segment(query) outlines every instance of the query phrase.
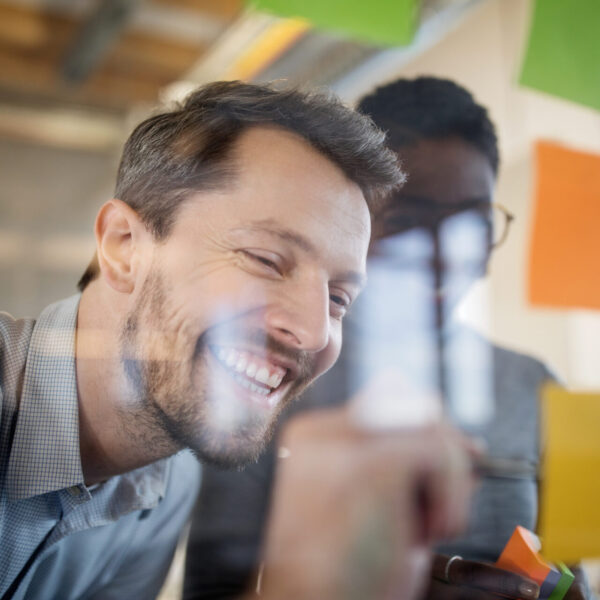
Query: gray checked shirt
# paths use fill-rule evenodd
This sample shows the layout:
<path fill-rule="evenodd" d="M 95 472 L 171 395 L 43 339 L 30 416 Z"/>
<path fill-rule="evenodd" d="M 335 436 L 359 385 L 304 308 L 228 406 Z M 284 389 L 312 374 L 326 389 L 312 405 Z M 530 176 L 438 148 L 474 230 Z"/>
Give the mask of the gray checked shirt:
<path fill-rule="evenodd" d="M 47 307 L 37 320 L 16 320 L 6 313 L 0 315 L 0 598 L 43 600 L 52 599 L 150 599 L 156 596 L 167 571 L 181 531 L 187 520 L 199 485 L 200 466 L 188 451 L 111 479 L 90 489 L 84 484 L 79 447 L 78 406 L 74 350 L 79 295 Z"/>

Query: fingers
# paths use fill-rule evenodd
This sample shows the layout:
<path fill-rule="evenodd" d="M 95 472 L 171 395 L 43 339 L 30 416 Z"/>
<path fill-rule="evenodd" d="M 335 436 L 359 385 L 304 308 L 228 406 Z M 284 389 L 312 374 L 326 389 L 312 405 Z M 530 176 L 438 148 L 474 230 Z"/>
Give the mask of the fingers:
<path fill-rule="evenodd" d="M 397 432 L 393 434 L 378 434 L 378 437 L 388 439 L 390 445 L 395 445 L 398 454 L 397 463 L 406 471 L 408 484 L 414 494 L 415 524 L 419 542 L 428 544 L 438 539 L 453 537 L 464 529 L 468 517 L 469 499 L 475 483 L 472 474 L 470 452 L 466 451 L 460 435 L 454 430 L 444 425 L 436 425 L 425 428 Z"/>
<path fill-rule="evenodd" d="M 377 466 L 379 471 L 387 473 L 386 480 L 404 478 L 404 493 L 412 493 L 414 497 L 414 520 L 419 542 L 428 544 L 438 539 L 452 538 L 465 529 L 468 518 L 469 501 L 475 482 L 472 476 L 472 459 L 478 455 L 478 449 L 458 431 L 444 424 L 436 424 L 421 428 L 380 431 L 368 431 L 354 427 L 352 420 L 348 419 L 355 436 L 354 443 L 360 441 L 364 458 Z"/>
<path fill-rule="evenodd" d="M 539 598 L 539 586 L 531 580 L 514 573 L 500 569 L 492 565 L 468 560 L 453 560 L 447 569 L 449 557 L 437 554 L 432 563 L 432 573 L 434 578 L 459 586 L 475 588 L 510 598 L 527 600 Z"/>
<path fill-rule="evenodd" d="M 421 550 L 427 551 L 432 538 L 450 535 L 465 521 L 471 477 L 471 467 L 469 455 L 453 430 L 440 425 L 412 430 L 378 432 L 361 430 L 342 410 L 337 409 L 299 418 L 289 423 L 280 441 L 288 449 L 288 457 L 278 469 L 265 548 L 266 573 L 265 588 L 274 598 L 289 598 L 289 588 L 304 589 L 306 598 L 331 598 L 344 587 L 348 572 L 357 572 L 367 582 L 378 582 L 396 589 L 395 582 L 401 582 L 403 593 L 408 597 L 407 589 L 417 589 L 425 582 L 429 569 L 428 552 L 422 567 L 415 568 L 413 557 Z M 385 553 L 363 552 L 364 548 L 385 548 Z M 365 593 L 362 598 L 382 597 L 377 594 Z M 414 534 L 426 530 L 420 538 Z"/>

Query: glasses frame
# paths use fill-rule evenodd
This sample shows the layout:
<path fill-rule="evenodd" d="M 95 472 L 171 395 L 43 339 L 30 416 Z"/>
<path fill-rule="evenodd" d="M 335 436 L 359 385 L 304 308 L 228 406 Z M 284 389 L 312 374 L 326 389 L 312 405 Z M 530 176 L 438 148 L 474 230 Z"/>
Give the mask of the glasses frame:
<path fill-rule="evenodd" d="M 515 219 L 515 215 L 511 212 L 502 204 L 498 202 L 491 202 L 489 206 L 493 209 L 498 209 L 503 214 L 505 218 L 505 222 L 504 229 L 502 233 L 502 237 L 497 241 L 490 244 L 490 249 L 495 250 L 503 244 L 506 240 L 508 236 L 511 225 Z"/>

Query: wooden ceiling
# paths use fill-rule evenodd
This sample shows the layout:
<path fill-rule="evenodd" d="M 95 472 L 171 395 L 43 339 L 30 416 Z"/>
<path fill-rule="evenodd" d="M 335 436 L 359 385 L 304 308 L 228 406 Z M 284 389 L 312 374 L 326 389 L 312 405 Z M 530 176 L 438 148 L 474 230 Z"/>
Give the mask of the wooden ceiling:
<path fill-rule="evenodd" d="M 0 103 L 91 107 L 110 111 L 123 112 L 140 103 L 155 103 L 161 88 L 181 78 L 200 59 L 217 38 L 242 12 L 244 0 L 0 0 Z"/>

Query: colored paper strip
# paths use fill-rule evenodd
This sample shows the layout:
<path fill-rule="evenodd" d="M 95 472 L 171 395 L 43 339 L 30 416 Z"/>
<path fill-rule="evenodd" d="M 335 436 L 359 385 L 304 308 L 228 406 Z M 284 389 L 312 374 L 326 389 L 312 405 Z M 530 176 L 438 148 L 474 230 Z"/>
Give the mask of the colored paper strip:
<path fill-rule="evenodd" d="M 599 274 L 600 254 L 600 156 L 568 149 L 549 142 L 538 142 L 536 146 L 536 170 L 537 186 L 535 202 L 533 232 L 529 260 L 529 299 L 532 304 L 564 308 L 600 308 L 600 278 Z"/>
<path fill-rule="evenodd" d="M 600 557 L 600 479 L 598 475 L 600 469 L 600 393 L 575 393 L 553 385 L 543 388 L 541 398 L 542 420 L 542 460 L 539 528 L 544 558 L 555 563 L 564 562 L 570 564 L 575 563 L 584 558 Z"/>
<path fill-rule="evenodd" d="M 368 2 L 360 0 L 248 0 L 248 4 L 257 9 L 284 17 L 296 17 L 305 18 L 318 27 L 345 34 L 368 43 L 388 45 L 405 45 L 411 42 L 417 23 L 419 0 L 372 0 Z"/>
<path fill-rule="evenodd" d="M 282 19 L 273 23 L 260 34 L 253 41 L 239 56 L 231 65 L 224 78 L 230 80 L 250 80 L 267 67 L 289 48 L 294 45 L 311 27 L 306 20 L 296 19 Z"/>
<path fill-rule="evenodd" d="M 560 580 L 547 600 L 562 600 L 565 596 L 570 588 L 575 578 L 568 566 L 563 563 L 557 564 L 561 574 Z"/>
<path fill-rule="evenodd" d="M 577 0 L 573 2 L 562 0 L 536 0 L 527 50 L 520 78 L 520 84 L 600 110 L 600 2 L 596 0 Z"/>

